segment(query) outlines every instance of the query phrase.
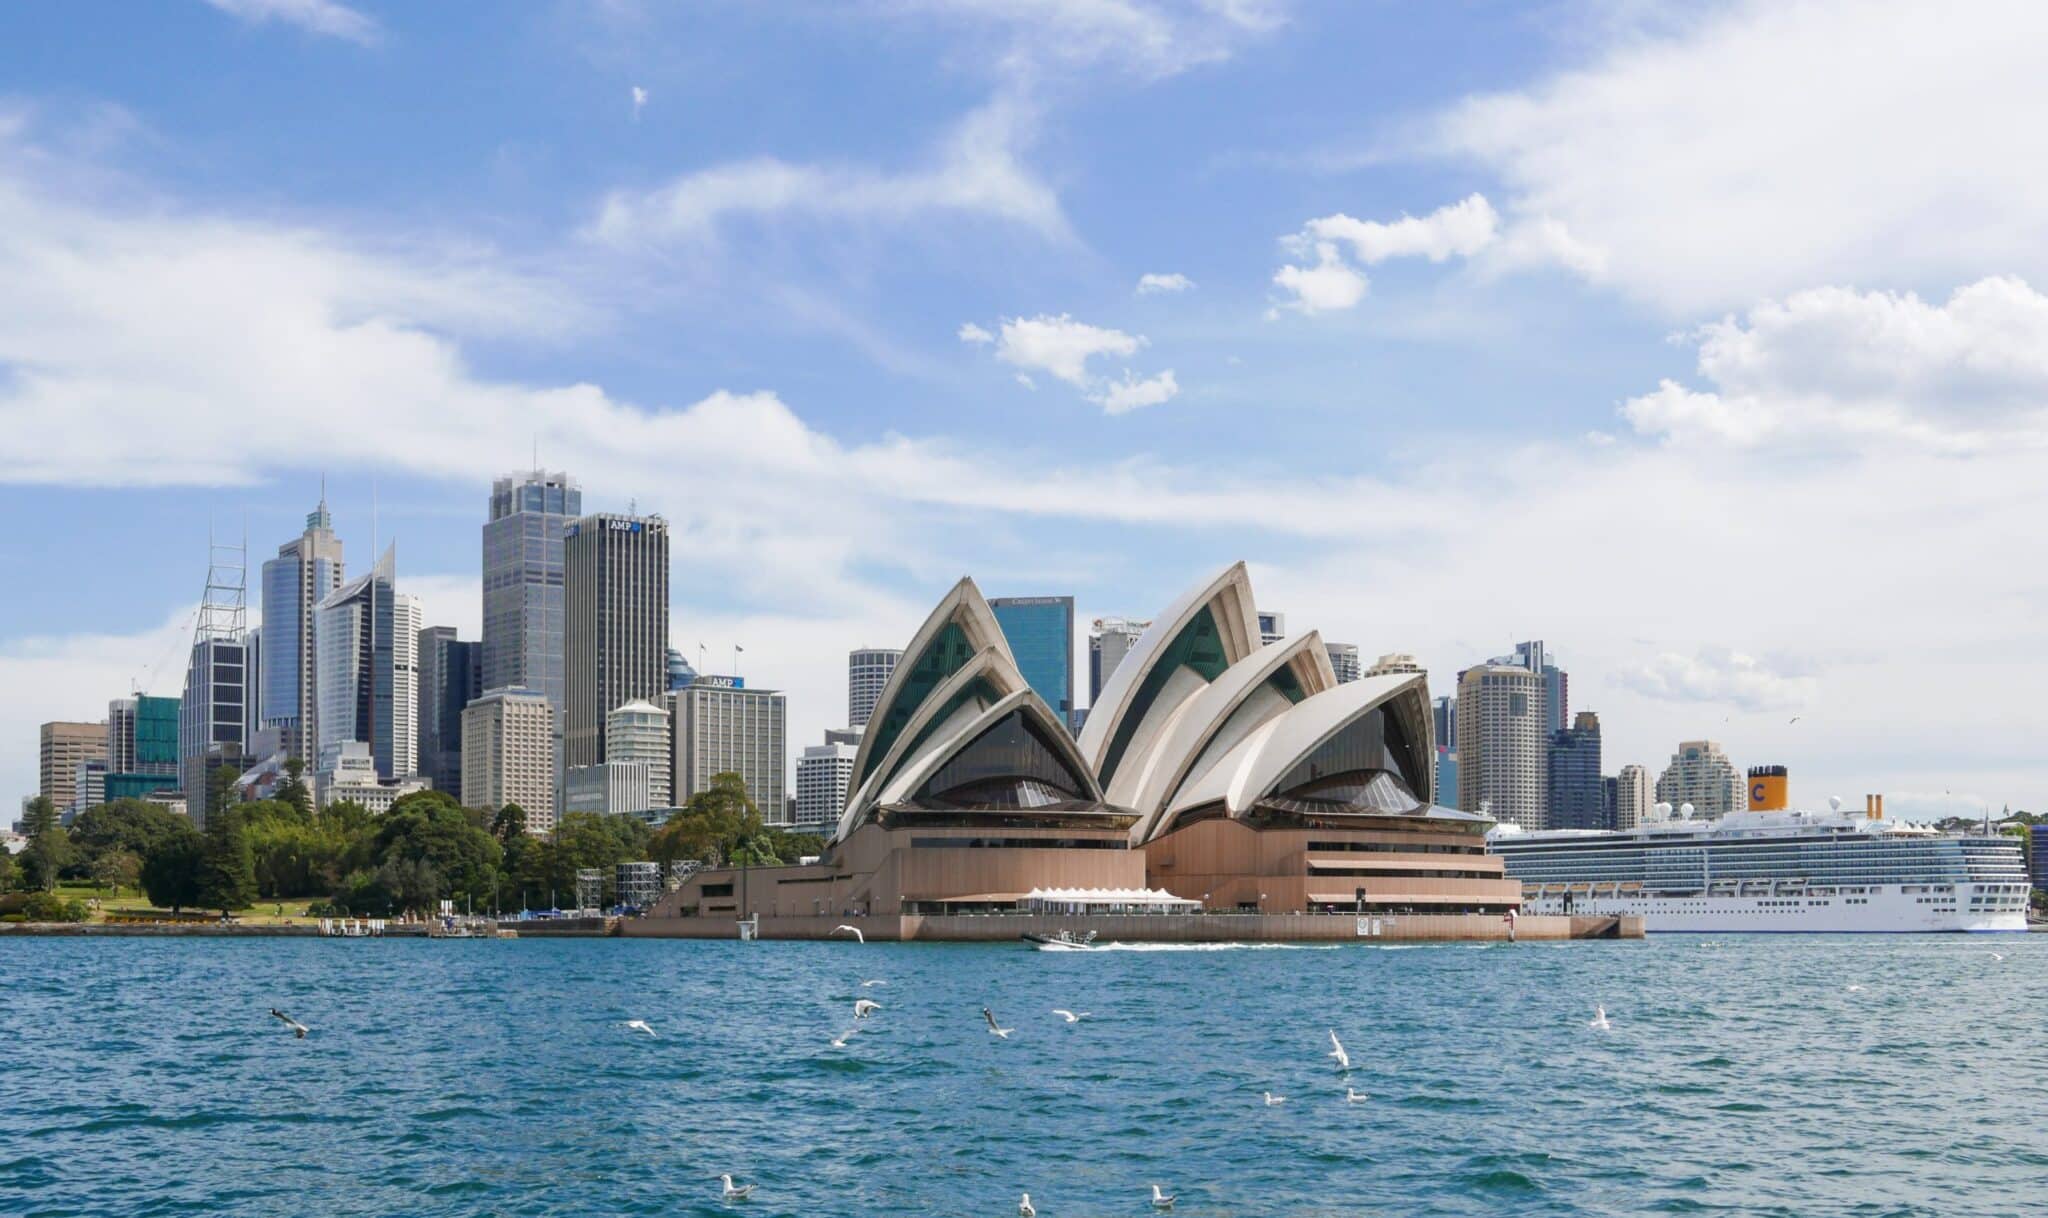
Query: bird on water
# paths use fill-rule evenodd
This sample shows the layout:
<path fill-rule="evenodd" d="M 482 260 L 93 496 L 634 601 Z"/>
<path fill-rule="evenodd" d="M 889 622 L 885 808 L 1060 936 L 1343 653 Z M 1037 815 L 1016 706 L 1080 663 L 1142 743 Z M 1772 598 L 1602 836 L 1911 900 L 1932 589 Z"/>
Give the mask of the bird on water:
<path fill-rule="evenodd" d="M 302 1039 L 306 1037 L 309 1031 L 307 1026 L 276 1008 L 271 1008 L 269 1013 L 292 1030 L 297 1038 Z"/>

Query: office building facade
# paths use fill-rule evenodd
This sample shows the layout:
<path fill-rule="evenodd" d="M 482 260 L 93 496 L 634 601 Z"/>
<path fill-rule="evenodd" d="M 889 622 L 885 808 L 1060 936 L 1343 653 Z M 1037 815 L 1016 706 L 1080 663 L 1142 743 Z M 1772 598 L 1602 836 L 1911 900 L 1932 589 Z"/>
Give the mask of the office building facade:
<path fill-rule="evenodd" d="M 607 760 L 645 764 L 648 773 L 646 794 L 640 797 L 646 801 L 630 811 L 671 806 L 673 759 L 671 715 L 664 707 L 646 700 L 635 700 L 612 710 L 607 716 L 605 735 Z"/>
<path fill-rule="evenodd" d="M 1589 711 L 1576 714 L 1572 726 L 1553 734 L 1547 756 L 1548 778 L 1546 828 L 1597 830 L 1610 828 L 1605 787 L 1601 771 L 1602 759 L 1601 731 L 1597 715 Z"/>
<path fill-rule="evenodd" d="M 109 773 L 174 777 L 177 771 L 179 699 L 139 695 L 110 702 L 106 730 L 107 743 L 106 758 Z"/>
<path fill-rule="evenodd" d="M 320 754 L 352 740 L 368 744 L 379 777 L 387 781 L 418 774 L 418 676 L 417 651 L 421 624 L 418 600 L 395 592 L 395 549 L 387 549 L 371 572 L 333 591 L 315 610 L 315 648 L 317 699 L 314 722 Z"/>
<path fill-rule="evenodd" d="M 417 757 L 419 771 L 437 789 L 459 797 L 462 780 L 461 755 L 461 715 L 467 704 L 481 694 L 481 643 L 460 641 L 455 627 L 435 626 L 419 630 L 417 645 L 418 666 Z"/>
<path fill-rule="evenodd" d="M 1547 732 L 1543 677 L 1519 665 L 1484 664 L 1463 672 L 1456 697 L 1459 807 L 1466 812 L 1487 812 L 1499 821 L 1535 831 L 1545 827 L 1547 815 Z"/>
<path fill-rule="evenodd" d="M 311 767 L 317 759 L 317 666 L 314 637 L 317 606 L 341 586 L 345 575 L 344 548 L 334 529 L 324 496 L 307 518 L 302 536 L 279 547 L 277 555 L 261 565 L 262 627 L 254 642 L 262 648 L 260 705 L 256 718 L 261 727 L 277 727 L 286 750 Z"/>
<path fill-rule="evenodd" d="M 848 653 L 848 726 L 858 728 L 865 726 L 873 709 L 902 655 L 899 649 L 877 648 L 861 648 Z"/>
<path fill-rule="evenodd" d="M 701 675 L 688 688 L 666 695 L 674 736 L 674 803 L 685 806 L 692 796 L 709 788 L 713 776 L 727 772 L 739 773 L 764 819 L 770 823 L 788 823 L 787 792 L 786 700 L 779 691 L 748 689 L 735 677 Z"/>
<path fill-rule="evenodd" d="M 1074 597 L 1068 596 L 989 598 L 989 603 L 1014 658 L 1027 681 L 1064 724 L 1078 703 L 1075 693 L 1074 667 Z"/>
<path fill-rule="evenodd" d="M 1657 802 L 1670 803 L 1675 810 L 1691 803 L 1696 817 L 1715 818 L 1747 808 L 1747 786 L 1744 776 L 1727 756 L 1719 743 L 1709 740 L 1683 741 L 1654 785 Z"/>
<path fill-rule="evenodd" d="M 488 690 L 470 703 L 462 712 L 462 747 L 463 775 L 460 799 L 465 806 L 494 813 L 508 804 L 516 804 L 525 812 L 527 833 L 538 837 L 552 832 L 555 826 L 555 732 L 553 703 L 541 692 L 513 688 Z"/>
<path fill-rule="evenodd" d="M 1325 646 L 1338 683 L 1349 683 L 1360 679 L 1364 675 L 1359 648 L 1355 644 L 1341 643 L 1326 643 Z"/>
<path fill-rule="evenodd" d="M 38 794 L 49 800 L 59 814 L 71 807 L 77 796 L 77 774 L 79 765 L 88 760 L 106 761 L 108 754 L 108 724 L 99 722 L 54 721 L 41 724 L 39 730 Z"/>
<path fill-rule="evenodd" d="M 1269 645 L 1283 640 L 1286 636 L 1286 621 L 1284 612 L 1269 612 L 1261 610 L 1256 613 L 1257 628 L 1261 646 Z"/>
<path fill-rule="evenodd" d="M 198 639 L 191 650 L 180 706 L 178 780 L 186 798 L 187 811 L 195 825 L 203 829 L 210 809 L 209 774 L 223 765 L 240 772 L 245 766 L 246 695 L 246 644 L 239 634 Z"/>
<path fill-rule="evenodd" d="M 855 745 L 829 742 L 806 747 L 796 763 L 796 808 L 793 827 L 797 830 L 828 835 L 834 831 L 843 812 L 858 749 Z"/>
<path fill-rule="evenodd" d="M 1646 768 L 1632 763 L 1621 766 L 1616 778 L 1615 793 L 1614 828 L 1618 830 L 1632 830 L 1647 821 L 1652 802 L 1652 788 Z"/>
<path fill-rule="evenodd" d="M 565 525 L 565 693 L 564 758 L 567 766 L 589 765 L 605 759 L 604 719 L 611 710 L 630 701 L 660 699 L 667 690 L 669 543 L 667 524 L 662 518 L 596 513 Z"/>
<path fill-rule="evenodd" d="M 1433 732 L 1437 746 L 1455 751 L 1458 745 L 1456 727 L 1455 697 L 1446 695 L 1435 698 L 1432 704 Z M 1455 798 L 1456 787 L 1448 788 L 1448 797 Z M 1459 673 L 1460 681 L 1464 674 Z"/>
<path fill-rule="evenodd" d="M 1091 627 L 1089 643 L 1089 690 L 1091 707 L 1100 696 L 1103 687 L 1123 659 L 1127 656 L 1150 625 L 1150 621 L 1110 617 L 1094 619 Z"/>
<path fill-rule="evenodd" d="M 582 515 L 582 496 L 577 482 L 564 472 L 531 469 L 494 480 L 487 521 L 482 530 L 483 613 L 480 688 L 523 688 L 541 692 L 555 704 L 558 723 L 565 707 L 566 584 L 564 542 L 567 526 Z"/>
<path fill-rule="evenodd" d="M 572 767 L 565 773 L 563 807 L 564 813 L 588 813 L 604 815 L 644 813 L 652 809 L 668 807 L 667 801 L 654 795 L 655 778 L 658 773 L 664 786 L 669 763 L 665 758 L 658 767 L 644 760 L 626 761 L 613 757 L 593 765 Z"/>
<path fill-rule="evenodd" d="M 1365 676 L 1420 675 L 1426 676 L 1426 670 L 1412 653 L 1384 653 L 1379 656 L 1370 668 L 1366 670 Z"/>

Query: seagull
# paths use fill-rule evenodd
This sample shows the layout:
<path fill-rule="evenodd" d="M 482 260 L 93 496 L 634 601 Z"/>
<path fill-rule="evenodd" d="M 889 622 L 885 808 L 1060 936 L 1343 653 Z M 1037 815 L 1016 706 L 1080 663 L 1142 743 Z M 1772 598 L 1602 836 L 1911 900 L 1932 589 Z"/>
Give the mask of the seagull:
<path fill-rule="evenodd" d="M 657 1035 L 654 1029 L 644 1020 L 636 1019 L 624 1022 L 623 1026 L 627 1029 L 646 1033 L 651 1036 Z"/>
<path fill-rule="evenodd" d="M 2005 957 L 2004 953 L 1994 952 L 1989 953 L 1994 961 L 2003 961 Z"/>
<path fill-rule="evenodd" d="M 297 1038 L 302 1039 L 308 1035 L 309 1028 L 276 1008 L 271 1008 L 269 1014 L 279 1020 L 294 1032 Z"/>
<path fill-rule="evenodd" d="M 743 1201 L 749 1198 L 755 1187 L 751 1184 L 745 1185 L 737 1185 L 730 1174 L 722 1174 L 719 1178 L 722 1184 L 723 1192 L 723 1199 L 727 1201 Z"/>
<path fill-rule="evenodd" d="M 1846 987 L 1848 992 L 1858 992 L 1863 991 L 1865 987 L 1860 984 L 1851 984 Z"/>
<path fill-rule="evenodd" d="M 1151 1186 L 1152 1192 L 1152 1206 L 1158 1210 L 1166 1210 L 1172 1208 L 1176 1199 L 1175 1195 L 1165 1193 L 1156 1183 Z"/>
<path fill-rule="evenodd" d="M 1596 1030 L 1607 1031 L 1611 1029 L 1611 1025 L 1602 1005 L 1596 1005 L 1596 1015 L 1589 1023 L 1589 1027 Z"/>
<path fill-rule="evenodd" d="M 863 1020 L 876 1011 L 881 1010 L 881 1004 L 872 1000 L 863 998 L 856 1001 L 854 1005 L 854 1018 Z"/>
<path fill-rule="evenodd" d="M 863 980 L 860 984 L 864 988 L 878 986 L 886 986 L 889 984 L 886 980 L 880 979 Z"/>
<path fill-rule="evenodd" d="M 989 1008 L 985 1007 L 981 1011 L 987 1023 L 990 1033 L 1000 1038 L 1007 1039 L 1014 1029 L 1004 1028 L 999 1026 L 995 1017 Z"/>
<path fill-rule="evenodd" d="M 1351 1063 L 1348 1054 L 1335 1034 L 1331 1029 L 1328 1034 L 1333 1049 L 1327 1056 L 1335 1059 L 1340 1069 L 1346 1071 L 1351 1070 Z"/>
<path fill-rule="evenodd" d="M 1032 1204 L 1028 1193 L 1023 1193 L 1018 1206 L 1018 1213 L 1021 1218 L 1036 1218 L 1037 1211 Z"/>
<path fill-rule="evenodd" d="M 1277 1096 L 1269 1091 L 1262 1092 L 1265 1105 L 1269 1107 L 1276 1106 L 1285 1103 L 1287 1097 L 1283 1096 Z"/>
<path fill-rule="evenodd" d="M 1799 722 L 1802 716 L 1793 716 L 1787 723 L 1795 723 Z"/>
<path fill-rule="evenodd" d="M 1346 1093 L 1346 1103 L 1353 1103 L 1364 1102 L 1370 1098 L 1368 1094 L 1359 1092 L 1353 1088 L 1347 1086 Z"/>
<path fill-rule="evenodd" d="M 846 1047 L 848 1040 L 858 1032 L 858 1029 L 848 1029 L 830 1042 L 831 1046 L 836 1049 L 841 1049 Z"/>
<path fill-rule="evenodd" d="M 1092 1013 L 1088 1012 L 1075 1012 L 1070 1010 L 1057 1008 L 1052 1011 L 1055 1015 L 1061 1016 L 1068 1023 L 1075 1023 L 1084 1018 L 1090 1017 Z"/>
<path fill-rule="evenodd" d="M 842 924 L 833 929 L 829 934 L 836 935 L 842 932 L 851 933 L 858 942 L 865 943 L 864 934 L 859 928 L 849 925 Z"/>

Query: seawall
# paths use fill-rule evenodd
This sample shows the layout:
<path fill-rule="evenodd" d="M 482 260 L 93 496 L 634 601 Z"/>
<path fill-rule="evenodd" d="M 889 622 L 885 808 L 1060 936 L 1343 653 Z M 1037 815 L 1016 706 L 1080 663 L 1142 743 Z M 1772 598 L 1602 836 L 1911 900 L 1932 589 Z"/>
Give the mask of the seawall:
<path fill-rule="evenodd" d="M 1094 933 L 1102 941 L 1180 943 L 1227 942 L 1343 942 L 1505 941 L 1510 933 L 1500 918 L 1489 915 L 1192 914 L 1186 915 L 931 915 L 759 918 L 757 937 L 762 939 L 809 940 L 832 938 L 836 926 L 854 926 L 868 939 L 878 941 L 983 942 L 1015 941 L 1023 934 Z M 1644 937 L 1640 917 L 1529 916 L 1520 917 L 1513 937 L 1530 941 Z M 626 937 L 733 939 L 739 937 L 738 924 L 731 918 L 649 918 L 623 920 L 617 932 Z"/>

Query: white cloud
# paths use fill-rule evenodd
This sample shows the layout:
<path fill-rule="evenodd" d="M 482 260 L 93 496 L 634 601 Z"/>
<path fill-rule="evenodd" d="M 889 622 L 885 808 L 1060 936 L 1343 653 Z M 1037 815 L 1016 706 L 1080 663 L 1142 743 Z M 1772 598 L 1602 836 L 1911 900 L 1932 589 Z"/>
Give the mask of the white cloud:
<path fill-rule="evenodd" d="M 1100 356 L 1130 357 L 1145 343 L 1142 337 L 1077 321 L 1067 314 L 1001 320 L 996 358 L 1025 370 L 1043 371 L 1074 386 L 1087 388 L 1095 379 L 1088 366 L 1090 360 Z"/>
<path fill-rule="evenodd" d="M 1293 295 L 1290 307 L 1307 314 L 1349 309 L 1357 305 L 1366 295 L 1369 287 L 1368 278 L 1343 260 L 1333 242 L 1319 242 L 1313 247 L 1318 261 L 1312 266 L 1283 265 L 1274 275 L 1273 282 Z"/>
<path fill-rule="evenodd" d="M 956 333 L 959 340 L 964 343 L 975 344 L 987 344 L 994 341 L 994 336 L 986 329 L 973 322 L 965 322 L 959 328 Z"/>
<path fill-rule="evenodd" d="M 1195 286 L 1192 280 L 1182 273 L 1144 273 L 1138 282 L 1135 290 L 1138 295 L 1144 295 L 1164 293 L 1176 293 L 1192 290 Z"/>
<path fill-rule="evenodd" d="M 637 85 L 631 87 L 630 94 L 632 106 L 632 117 L 636 122 L 649 99 L 649 93 L 645 88 Z"/>
<path fill-rule="evenodd" d="M 1287 5 L 1276 0 L 982 0 L 885 0 L 881 10 L 923 21 L 949 22 L 989 36 L 993 42 L 983 56 L 1011 78 L 1027 79 L 1052 71 L 1105 67 L 1145 79 L 1171 76 L 1198 66 L 1227 59 L 1248 39 L 1270 32 L 1284 23 Z"/>
<path fill-rule="evenodd" d="M 1369 266 L 1394 257 L 1423 257 L 1438 263 L 1452 256 L 1469 257 L 1494 242 L 1499 230 L 1499 218 L 1484 196 L 1474 194 L 1463 200 L 1442 207 L 1422 218 L 1405 215 L 1393 222 L 1362 221 L 1341 213 L 1310 220 L 1305 227 L 1309 236 L 1320 242 L 1342 242 L 1350 246 L 1353 258 Z"/>
<path fill-rule="evenodd" d="M 1179 387 L 1173 370 L 1169 369 L 1153 377 L 1138 381 L 1128 370 L 1120 381 L 1113 382 L 1094 398 L 1113 416 L 1144 407 L 1165 403 L 1178 394 Z"/>
<path fill-rule="evenodd" d="M 261 24 L 272 22 L 295 26 L 312 33 L 339 38 L 365 45 L 376 43 L 381 32 L 377 23 L 365 14 L 332 0 L 204 0 L 212 7 L 246 22 Z"/>
<path fill-rule="evenodd" d="M 1650 660 L 1618 671 L 1617 682 L 1649 697 L 1668 701 L 1725 704 L 1748 710 L 1765 710 L 1800 707 L 1814 694 L 1815 682 L 1810 676 L 1783 673 L 1749 655 L 1725 648 L 1704 647 L 1689 655 L 1663 651 Z"/>
<path fill-rule="evenodd" d="M 1746 1 L 1693 11 L 1662 36 L 1621 35 L 1588 61 L 1522 90 L 1470 98 L 1439 117 L 1432 129 L 1433 150 L 1487 165 L 1505 184 L 1506 211 L 1559 223 L 1586 249 L 1600 251 L 1607 280 L 1680 315 L 1730 308 L 1822 283 L 1959 282 L 1995 270 L 2048 278 L 2048 248 L 2038 240 L 2040 216 L 2048 209 L 2048 161 L 2017 151 L 2013 133 L 2048 127 L 2048 74 L 2041 73 L 2038 49 L 2048 37 L 2048 7 L 2025 0 L 1930 6 L 1907 0 L 1813 0 L 1798 4 Z"/>
<path fill-rule="evenodd" d="M 867 222 L 897 224 L 932 216 L 978 217 L 1025 227 L 1049 238 L 1064 239 L 1069 232 L 1056 192 L 1022 163 L 1019 153 L 1028 143 L 1035 122 L 1027 107 L 1000 98 L 967 115 L 945 136 L 923 166 L 891 171 L 853 164 L 794 164 L 768 156 L 689 172 L 652 191 L 616 190 L 606 197 L 585 235 L 622 247 L 650 242 L 709 239 L 722 224 L 742 218 L 801 217 L 824 223 Z"/>
<path fill-rule="evenodd" d="M 1991 278 L 1957 288 L 1943 304 L 1928 303 L 1912 293 L 1858 292 L 1833 287 L 1804 291 L 1702 327 L 1691 336 L 1698 342 L 1698 372 L 1713 388 L 1696 391 L 1666 379 L 1657 390 L 1625 402 L 1622 412 L 1639 433 L 1677 440 L 1712 441 L 1742 446 L 1772 443 L 1904 442 L 1950 452 L 1971 451 L 1992 443 L 2048 441 L 2048 298 L 2015 278 Z"/>

